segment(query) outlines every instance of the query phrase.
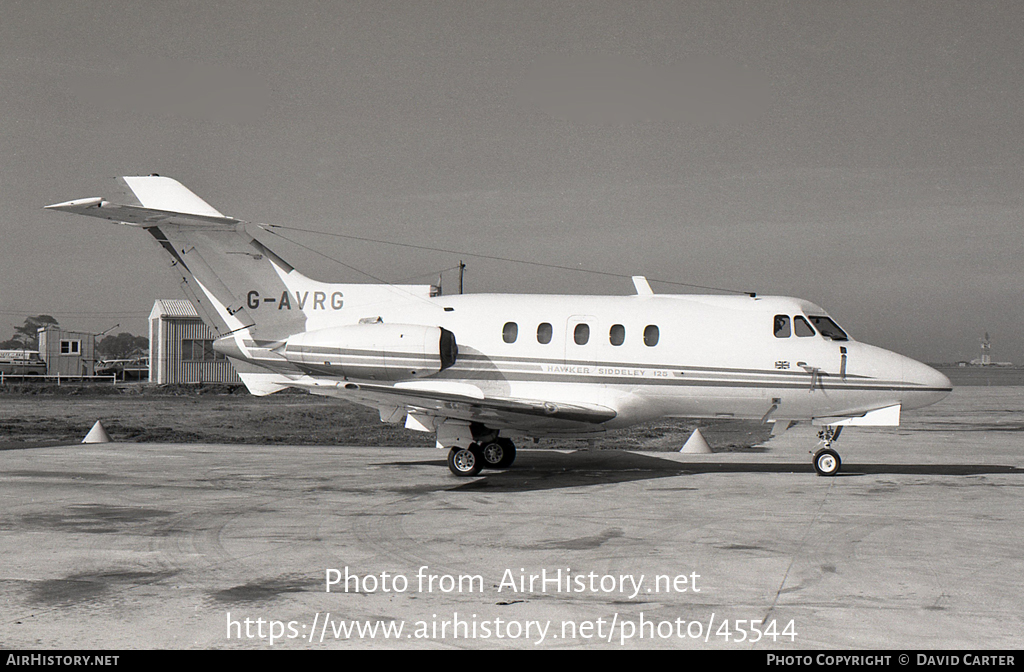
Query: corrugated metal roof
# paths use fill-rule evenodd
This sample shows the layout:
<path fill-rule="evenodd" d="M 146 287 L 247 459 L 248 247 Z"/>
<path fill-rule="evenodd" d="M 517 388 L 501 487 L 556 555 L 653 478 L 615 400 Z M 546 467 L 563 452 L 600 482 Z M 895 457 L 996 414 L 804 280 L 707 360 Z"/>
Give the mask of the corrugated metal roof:
<path fill-rule="evenodd" d="M 153 308 L 150 315 L 150 319 L 159 318 L 199 318 L 199 315 L 191 302 L 185 299 L 159 299 L 154 302 Z"/>

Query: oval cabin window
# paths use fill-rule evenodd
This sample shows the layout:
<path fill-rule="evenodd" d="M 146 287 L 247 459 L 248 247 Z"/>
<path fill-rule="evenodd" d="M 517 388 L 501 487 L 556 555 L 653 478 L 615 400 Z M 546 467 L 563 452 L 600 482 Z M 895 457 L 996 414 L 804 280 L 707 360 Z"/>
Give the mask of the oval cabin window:
<path fill-rule="evenodd" d="M 625 337 L 625 329 L 623 325 L 619 324 L 616 324 L 611 327 L 609 335 L 610 343 L 614 346 L 619 346 L 623 344 Z"/>
<path fill-rule="evenodd" d="M 505 343 L 513 343 L 516 341 L 518 333 L 518 327 L 516 322 L 506 322 L 503 328 L 502 336 Z"/>
<path fill-rule="evenodd" d="M 576 324 L 574 331 L 574 342 L 578 345 L 585 345 L 589 340 L 590 330 L 588 325 L 584 323 Z"/>
<path fill-rule="evenodd" d="M 551 342 L 552 336 L 552 324 L 544 322 L 539 325 L 537 331 L 537 339 L 540 344 L 547 344 Z"/>
<path fill-rule="evenodd" d="M 659 328 L 655 325 L 648 325 L 644 331 L 644 342 L 646 346 L 653 347 L 658 344 L 660 336 Z"/>

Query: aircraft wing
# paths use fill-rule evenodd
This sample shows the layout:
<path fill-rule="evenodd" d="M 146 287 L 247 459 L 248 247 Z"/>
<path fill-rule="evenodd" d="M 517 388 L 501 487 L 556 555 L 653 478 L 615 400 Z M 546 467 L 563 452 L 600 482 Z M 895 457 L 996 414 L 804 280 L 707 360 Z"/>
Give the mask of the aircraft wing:
<path fill-rule="evenodd" d="M 293 380 L 292 386 L 307 387 L 313 392 L 348 399 L 354 402 L 379 408 L 384 420 L 386 409 L 409 412 L 482 423 L 497 429 L 512 429 L 526 432 L 543 430 L 547 433 L 587 433 L 604 430 L 599 425 L 616 417 L 616 411 L 604 406 L 576 402 L 572 404 L 539 400 L 486 397 L 475 386 L 455 384 L 448 390 L 428 385 L 419 386 L 401 385 L 392 386 L 349 382 L 334 388 L 327 388 L 314 382 L 308 385 Z"/>
<path fill-rule="evenodd" d="M 813 419 L 813 424 L 819 425 L 844 426 L 848 425 L 857 426 L 900 426 L 901 405 L 897 404 L 872 410 L 856 416 L 825 417 Z"/>

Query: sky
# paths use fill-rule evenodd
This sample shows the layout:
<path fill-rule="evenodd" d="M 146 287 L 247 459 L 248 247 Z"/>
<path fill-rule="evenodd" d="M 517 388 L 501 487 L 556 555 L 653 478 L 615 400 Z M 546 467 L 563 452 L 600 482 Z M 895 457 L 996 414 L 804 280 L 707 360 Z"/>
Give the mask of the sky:
<path fill-rule="evenodd" d="M 932 363 L 978 358 L 983 334 L 991 334 L 993 360 L 1024 363 L 1024 235 L 1024 2 L 612 1 L 528 1 L 185 2 L 0 0 L 0 341 L 29 315 L 50 314 L 71 330 L 147 333 L 147 315 L 157 298 L 184 298 L 177 277 L 149 237 L 133 228 L 41 209 L 47 204 L 91 196 L 119 199 L 116 176 L 157 173 L 174 177 L 226 215 L 250 221 L 451 250 L 438 252 L 293 231 L 259 237 L 306 274 L 329 282 L 437 282 L 438 272 L 465 261 L 467 292 L 632 294 L 630 275 L 647 275 L 656 293 L 702 292 L 663 281 L 805 298 L 825 308 L 855 338 Z M 485 259 L 484 255 L 604 272 L 595 274 Z M 442 275 L 446 293 L 456 290 L 457 276 L 449 269 Z"/>

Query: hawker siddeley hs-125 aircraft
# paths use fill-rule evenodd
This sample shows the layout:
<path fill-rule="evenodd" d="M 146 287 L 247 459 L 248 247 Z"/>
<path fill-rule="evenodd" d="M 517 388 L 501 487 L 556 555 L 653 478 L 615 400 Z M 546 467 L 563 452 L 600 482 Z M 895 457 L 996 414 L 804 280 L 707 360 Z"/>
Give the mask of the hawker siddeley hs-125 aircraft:
<path fill-rule="evenodd" d="M 121 178 L 136 198 L 124 205 L 93 197 L 52 205 L 49 209 L 97 217 L 148 230 L 184 277 L 199 288 L 195 298 L 220 335 L 213 348 L 230 358 L 251 394 L 264 395 L 292 387 L 377 408 L 383 421 L 435 433 L 437 446 L 448 449 L 448 465 L 456 476 L 474 476 L 483 468 L 506 468 L 516 456 L 510 437 L 592 436 L 608 430 L 665 417 L 760 419 L 782 429 L 799 420 L 822 426 L 813 464 L 819 475 L 835 475 L 841 460 L 831 445 L 845 425 L 898 425 L 901 411 L 936 403 L 951 391 L 950 381 L 939 372 L 910 358 L 853 340 L 819 306 L 796 298 L 748 295 L 654 295 L 644 277 L 634 277 L 635 296 L 477 294 L 435 296 L 429 285 L 329 284 L 307 278 L 246 231 L 246 223 L 223 215 L 172 178 L 153 175 Z"/>

